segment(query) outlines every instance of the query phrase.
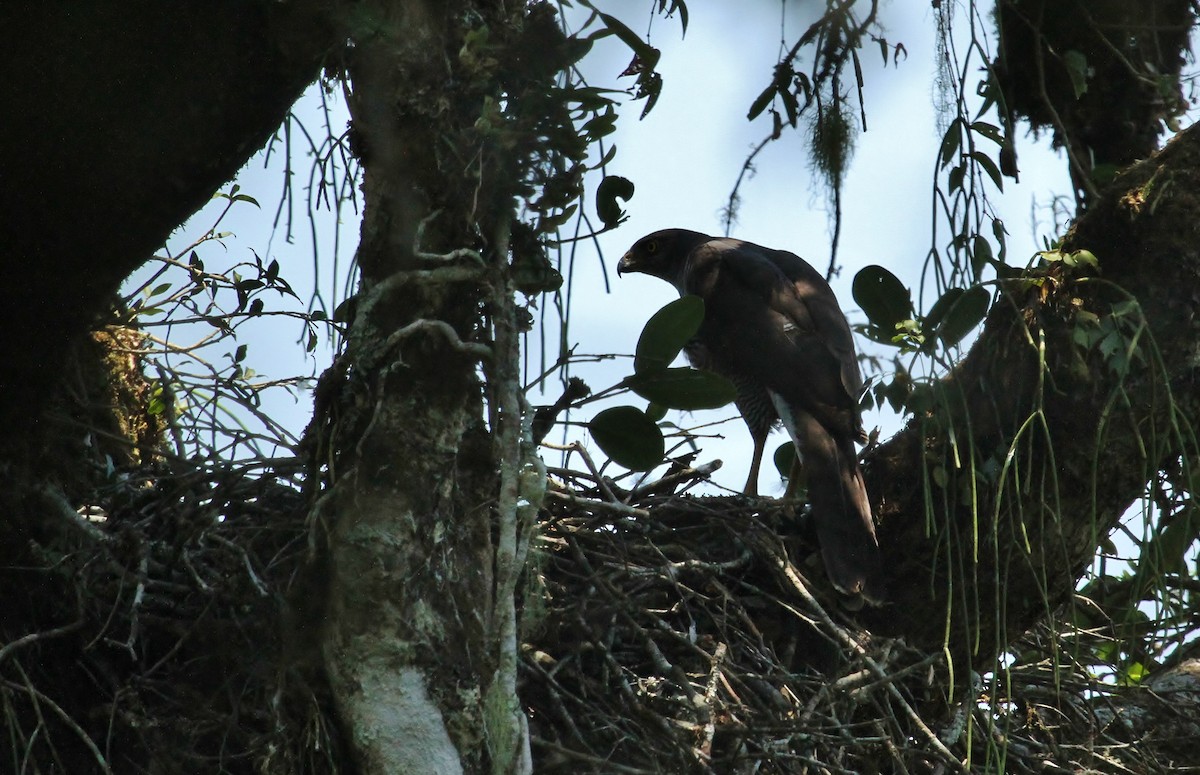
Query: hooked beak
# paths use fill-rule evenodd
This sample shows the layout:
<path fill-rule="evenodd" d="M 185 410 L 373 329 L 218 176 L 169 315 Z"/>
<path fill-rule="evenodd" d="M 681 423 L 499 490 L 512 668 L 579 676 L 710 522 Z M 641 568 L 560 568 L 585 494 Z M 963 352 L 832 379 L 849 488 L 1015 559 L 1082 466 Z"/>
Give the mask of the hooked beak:
<path fill-rule="evenodd" d="M 635 261 L 631 251 L 624 254 L 617 264 L 617 271 L 618 277 L 624 273 L 635 272 L 639 271 L 635 265 Z"/>

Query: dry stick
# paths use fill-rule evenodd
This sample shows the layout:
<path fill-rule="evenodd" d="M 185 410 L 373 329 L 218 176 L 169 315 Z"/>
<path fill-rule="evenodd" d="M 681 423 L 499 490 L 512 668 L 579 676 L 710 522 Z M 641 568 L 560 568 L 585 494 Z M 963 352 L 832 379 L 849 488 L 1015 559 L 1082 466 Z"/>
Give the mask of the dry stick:
<path fill-rule="evenodd" d="M 878 679 L 887 679 L 887 674 L 879 664 L 869 656 L 861 644 L 842 628 L 837 625 L 809 591 L 805 583 L 790 562 L 782 559 L 775 547 L 769 545 L 762 535 L 753 533 L 745 539 L 756 542 L 805 603 L 812 608 L 824 626 L 840 640 L 842 644 L 858 655 Z M 959 772 L 967 772 L 961 761 L 953 755 L 910 705 L 893 683 L 887 683 L 887 690 L 903 710 L 905 714 L 926 739 L 927 743 L 945 762 Z"/>
<path fill-rule="evenodd" d="M 598 771 L 623 775 L 657 775 L 659 771 L 631 767 L 614 762 L 607 758 L 589 755 L 534 736 L 532 740 L 535 746 L 547 749 L 560 755 L 599 767 Z"/>
<path fill-rule="evenodd" d="M 617 502 L 597 501 L 581 497 L 572 493 L 547 488 L 546 496 L 572 506 L 577 506 L 592 512 L 607 512 L 626 517 L 641 518 L 648 518 L 650 512 Z"/>
<path fill-rule="evenodd" d="M 40 488 L 39 493 L 47 504 L 54 507 L 51 513 L 61 521 L 82 534 L 91 541 L 102 544 L 107 544 L 111 542 L 111 537 L 96 525 L 82 516 L 73 508 L 63 492 L 57 488 L 48 485 Z"/>
<path fill-rule="evenodd" d="M 74 732 L 96 760 L 102 771 L 108 775 L 113 775 L 112 771 L 102 753 L 91 738 L 65 710 L 56 703 L 48 696 L 38 690 L 33 686 L 23 668 L 16 662 L 25 685 L 6 680 L 2 684 L 14 691 L 26 692 L 32 700 L 37 715 L 41 718 L 40 705 L 44 704 L 52 710 L 66 726 Z"/>
<path fill-rule="evenodd" d="M 526 669 L 534 671 L 546 682 L 547 696 L 564 724 L 568 727 L 577 742 L 591 750 L 587 740 L 578 728 L 574 716 L 568 709 L 564 700 L 564 696 L 569 697 L 580 705 L 586 705 L 581 698 L 571 696 L 567 689 L 559 683 L 553 672 L 547 670 L 539 661 L 536 656 L 528 656 L 525 660 Z M 556 663 L 553 671 L 557 672 L 560 663 Z"/>
<path fill-rule="evenodd" d="M 213 540 L 240 554 L 249 577 L 256 591 L 260 597 L 266 597 L 270 595 L 267 586 L 260 578 L 253 568 L 249 555 L 244 548 L 217 533 L 207 533 L 203 536 Z"/>
<path fill-rule="evenodd" d="M 706 761 L 711 761 L 712 753 L 712 745 L 715 734 L 715 714 L 712 709 L 716 702 L 718 686 L 723 675 L 722 667 L 727 651 L 727 645 L 723 642 L 719 642 L 712 657 L 710 675 L 705 694 L 705 702 L 708 707 L 708 718 L 704 726 L 704 737 L 699 749 Z"/>
<path fill-rule="evenodd" d="M 593 475 L 598 486 L 603 495 L 610 501 L 614 503 L 621 503 L 621 500 L 616 496 L 611 488 L 608 480 L 600 474 L 598 467 L 597 467 L 584 446 L 578 442 L 573 442 L 567 446 L 567 450 L 577 452 L 589 471 Z"/>
<path fill-rule="evenodd" d="M 636 498 L 646 494 L 652 494 L 657 490 L 678 483 L 691 481 L 706 480 L 717 470 L 721 468 L 723 462 L 719 460 L 714 460 L 698 466 L 685 468 L 675 472 L 667 474 L 655 481 L 650 483 L 639 485 L 628 492 L 629 497 Z"/>
<path fill-rule="evenodd" d="M 38 641 L 50 639 L 71 633 L 82 628 L 85 622 L 82 618 L 72 623 L 58 628 L 37 632 L 29 633 L 11 641 L 0 648 L 0 663 L 2 663 L 15 651 Z"/>

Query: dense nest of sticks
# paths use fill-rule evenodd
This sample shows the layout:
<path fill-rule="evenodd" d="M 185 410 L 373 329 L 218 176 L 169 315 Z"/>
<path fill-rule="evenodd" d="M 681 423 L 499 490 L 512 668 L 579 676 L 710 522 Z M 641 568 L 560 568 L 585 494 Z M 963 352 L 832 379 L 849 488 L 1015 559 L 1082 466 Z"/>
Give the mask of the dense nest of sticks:
<path fill-rule="evenodd" d="M 1194 735 L 1178 707 L 1186 687 L 1117 688 L 1094 679 L 1062 654 L 1063 631 L 1041 630 L 1026 635 L 1015 663 L 977 682 L 959 675 L 952 695 L 942 658 L 855 629 L 853 615 L 824 586 L 801 520 L 767 500 L 605 492 L 584 481 L 558 480 L 548 498 L 524 595 L 521 697 L 529 717 L 536 771 L 545 773 L 1015 772 L 1159 772 L 1196 758 Z M 319 660 L 296 637 L 296 579 L 309 553 L 300 471 L 286 464 L 264 469 L 159 461 L 116 472 L 77 503 L 48 488 L 27 497 L 0 537 L 0 690 L 0 773 L 308 773 L 353 772 L 322 683 Z"/>
<path fill-rule="evenodd" d="M 589 485 L 596 478 L 583 476 L 553 485 L 541 531 L 537 582 L 529 590 L 522 694 L 531 722 L 535 757 L 542 772 L 648 773 L 1033 772 L 1163 772 L 1200 757 L 1187 740 L 1195 725 L 1158 724 L 1137 714 L 1159 718 L 1171 701 L 1150 690 L 1101 683 L 1062 651 L 1069 628 L 1043 626 L 1013 645 L 1011 665 L 985 675 L 958 676 L 955 689 L 941 654 L 924 654 L 896 640 L 874 637 L 854 626 L 853 614 L 823 582 L 800 520 L 772 502 L 735 497 L 700 497 L 622 493 Z"/>
<path fill-rule="evenodd" d="M 282 618 L 287 591 L 307 552 L 304 499 L 295 486 L 295 470 L 161 461 L 114 473 L 85 499 L 74 503 L 49 486 L 29 496 L 0 528 L 0 735 L 0 773 L 320 773 L 337 771 L 337 736 L 322 706 L 320 682 L 288 653 Z"/>

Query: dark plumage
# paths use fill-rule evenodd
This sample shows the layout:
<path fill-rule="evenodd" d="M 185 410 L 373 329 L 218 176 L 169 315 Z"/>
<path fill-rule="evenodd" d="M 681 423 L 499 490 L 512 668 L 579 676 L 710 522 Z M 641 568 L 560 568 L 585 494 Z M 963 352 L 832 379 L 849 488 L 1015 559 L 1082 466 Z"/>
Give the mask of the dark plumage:
<path fill-rule="evenodd" d="M 829 285 L 815 269 L 796 255 L 734 239 L 724 239 L 682 229 L 666 229 L 639 239 L 618 263 L 618 272 L 643 272 L 671 282 L 682 295 L 695 294 L 705 301 L 705 318 L 695 338 L 684 348 L 691 365 L 727 376 L 737 388 L 736 403 L 754 439 L 754 451 L 746 493 L 754 494 L 768 432 L 776 422 L 782 422 L 806 465 L 809 500 L 830 581 L 843 592 L 877 596 L 880 562 L 871 511 L 854 444 L 865 440 L 857 403 L 862 384 L 850 328 Z"/>

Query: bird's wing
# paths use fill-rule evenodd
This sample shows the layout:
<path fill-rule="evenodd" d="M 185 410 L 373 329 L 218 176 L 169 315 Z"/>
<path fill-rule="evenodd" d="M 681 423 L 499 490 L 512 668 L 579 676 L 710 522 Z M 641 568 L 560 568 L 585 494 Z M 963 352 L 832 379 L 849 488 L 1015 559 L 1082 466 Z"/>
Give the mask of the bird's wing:
<path fill-rule="evenodd" d="M 770 250 L 765 252 L 766 256 L 789 281 L 787 287 L 775 296 L 771 304 L 779 313 L 793 320 L 803 321 L 819 334 L 821 342 L 840 363 L 843 386 L 848 396 L 856 400 L 861 390 L 862 380 L 851 330 L 834 294 L 823 276 L 800 257 L 786 251 Z"/>
<path fill-rule="evenodd" d="M 824 423 L 857 436 L 861 427 L 856 407 L 861 381 L 851 333 L 831 289 L 818 272 L 794 254 L 771 250 L 737 240 L 713 240 L 694 249 L 688 259 L 687 290 L 705 299 L 706 313 L 700 336 L 717 371 L 749 374 L 771 389 L 799 402 Z"/>

